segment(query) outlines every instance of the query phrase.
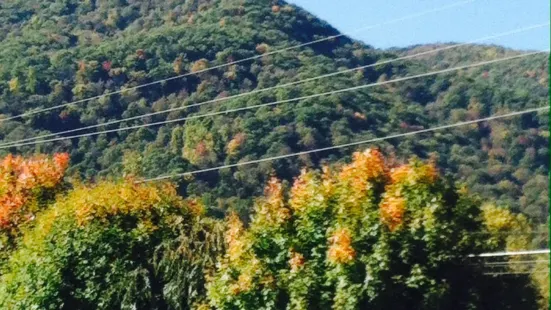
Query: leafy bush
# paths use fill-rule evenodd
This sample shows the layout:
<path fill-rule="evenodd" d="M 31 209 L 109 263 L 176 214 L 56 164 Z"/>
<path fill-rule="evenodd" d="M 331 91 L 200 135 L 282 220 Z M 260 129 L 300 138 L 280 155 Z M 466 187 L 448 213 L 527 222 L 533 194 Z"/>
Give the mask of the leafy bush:
<path fill-rule="evenodd" d="M 467 255 L 490 249 L 485 243 L 485 238 L 471 232 L 486 230 L 478 203 L 468 197 L 465 192 L 448 185 L 440 177 L 434 165 L 413 160 L 408 164 L 390 169 L 379 151 L 369 150 L 362 153 L 354 153 L 354 160 L 337 171 L 326 168 L 321 175 L 317 172 L 304 170 L 295 181 L 288 198 L 279 179 L 272 179 L 266 188 L 265 197 L 258 200 L 250 227 L 246 229 L 236 216 L 229 217 L 226 235 L 226 253 L 214 277 L 208 284 L 208 295 L 211 306 L 217 309 L 493 309 L 533 309 L 535 305 L 534 293 L 523 279 L 503 282 L 484 275 L 482 269 Z"/>
<path fill-rule="evenodd" d="M 213 266 L 218 253 L 221 249 L 219 222 L 203 218 L 203 207 L 193 200 L 183 200 L 169 184 L 154 185 L 136 184 L 133 180 L 117 182 L 104 182 L 88 187 L 78 187 L 37 217 L 34 227 L 25 232 L 21 245 L 11 256 L 5 267 L 0 282 L 0 307 L 4 309 L 189 309 L 203 298 L 205 273 Z"/>
<path fill-rule="evenodd" d="M 0 164 L 0 265 L 15 246 L 22 229 L 25 225 L 33 221 L 37 213 L 41 211 L 55 199 L 56 195 L 64 189 L 63 178 L 69 163 L 69 156 L 65 153 L 55 154 L 52 158 L 42 155 L 26 159 L 20 156 L 7 155 Z"/>

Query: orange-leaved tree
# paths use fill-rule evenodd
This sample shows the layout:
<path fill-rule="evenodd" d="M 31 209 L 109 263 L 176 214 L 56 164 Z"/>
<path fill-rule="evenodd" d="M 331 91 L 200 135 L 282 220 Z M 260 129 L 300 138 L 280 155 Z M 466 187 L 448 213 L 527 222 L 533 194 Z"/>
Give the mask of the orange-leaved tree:
<path fill-rule="evenodd" d="M 114 182 L 101 181 L 94 184 L 77 184 L 63 196 L 58 197 L 50 207 L 37 215 L 33 225 L 23 230 L 21 240 L 4 265 L 0 277 L 0 309 L 189 309 L 204 298 L 204 276 L 212 266 L 222 245 L 222 226 L 220 222 L 203 217 L 203 206 L 195 199 L 184 199 L 178 195 L 175 186 L 166 183 L 154 184 L 127 179 Z"/>
<path fill-rule="evenodd" d="M 69 155 L 65 153 L 60 153 L 49 157 L 45 155 L 39 155 L 28 158 L 10 155 L 6 156 L 0 163 L 0 251 L 5 252 L 13 246 L 14 238 L 18 236 L 20 230 L 20 226 L 30 221 L 35 218 L 37 212 L 44 208 L 54 199 L 56 194 L 62 189 L 64 173 L 68 166 L 69 162 Z"/>
<path fill-rule="evenodd" d="M 486 230 L 479 205 L 464 192 L 441 178 L 434 164 L 413 160 L 408 164 L 397 167 L 389 167 L 381 153 L 375 150 L 355 153 L 353 161 L 339 170 L 324 168 L 323 173 L 304 170 L 288 194 L 277 179 L 272 179 L 267 186 L 265 196 L 257 201 L 250 227 L 245 228 L 236 216 L 230 216 L 226 238 L 227 251 L 208 287 L 209 303 L 217 309 L 484 309 L 487 304 L 493 308 L 512 304 L 524 309 L 533 309 L 534 304 L 524 298 L 517 298 L 520 291 L 511 282 L 504 286 L 501 282 L 484 275 L 482 270 L 469 255 L 486 250 L 484 238 L 471 232 Z"/>

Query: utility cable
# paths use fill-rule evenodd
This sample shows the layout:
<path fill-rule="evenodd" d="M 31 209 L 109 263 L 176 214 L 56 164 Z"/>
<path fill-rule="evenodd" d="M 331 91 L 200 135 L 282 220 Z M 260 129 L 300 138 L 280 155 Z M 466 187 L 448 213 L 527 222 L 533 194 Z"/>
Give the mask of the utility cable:
<path fill-rule="evenodd" d="M 122 89 L 104 94 L 83 99 L 50 107 L 27 112 L 13 116 L 0 119 L 0 122 L 37 114 L 65 107 L 71 105 L 78 104 L 122 93 L 128 91 L 134 90 L 158 84 L 173 80 L 182 78 L 233 65 L 261 58 L 267 56 L 299 48 L 321 42 L 335 39 L 347 35 L 341 32 L 341 34 L 330 36 L 301 44 L 276 50 L 259 55 L 254 56 L 218 65 L 200 70 L 179 75 L 132 87 Z M 409 15 L 377 24 L 359 28 L 349 33 L 354 33 L 384 26 L 420 17 L 431 13 L 435 13 L 462 5 L 474 2 L 476 0 L 467 0 L 454 3 L 441 7 Z"/>
<path fill-rule="evenodd" d="M 306 79 L 255 90 L 248 92 L 192 104 L 144 114 L 136 116 L 106 122 L 58 132 L 46 134 L 10 142 L 0 143 L 0 146 L 18 144 L 24 142 L 37 140 L 51 137 L 90 129 L 107 126 L 119 123 L 167 113 L 191 108 L 213 103 L 220 102 L 243 97 L 259 93 L 300 84 L 359 70 L 417 57 L 472 44 L 479 42 L 515 34 L 550 25 L 550 22 L 533 25 L 493 35 L 484 37 L 467 42 L 442 47 L 431 50 L 382 61 L 371 64 L 343 70 Z"/>
<path fill-rule="evenodd" d="M 512 56 L 466 65 L 425 73 L 407 77 L 399 78 L 387 81 L 368 84 L 347 88 L 321 93 L 295 98 L 238 108 L 185 117 L 176 119 L 157 122 L 101 131 L 70 136 L 20 143 L 15 143 L 8 145 L 1 145 L 0 149 L 53 142 L 63 140 L 100 135 L 100 134 L 124 131 L 129 130 L 172 123 L 179 122 L 187 120 L 196 119 L 237 112 L 286 103 L 315 98 L 352 91 L 399 82 L 405 81 L 418 78 L 457 71 L 510 60 L 522 58 L 548 52 L 549 51 L 539 51 Z"/>
<path fill-rule="evenodd" d="M 545 254 L 549 254 L 551 250 L 547 249 L 541 249 L 539 250 L 518 251 L 501 252 L 489 253 L 485 253 L 476 255 L 472 254 L 468 256 L 470 257 L 490 257 L 511 256 L 515 256 L 530 255 Z M 549 106 L 545 108 L 549 109 Z"/>
<path fill-rule="evenodd" d="M 536 108 L 499 115 L 494 115 L 489 117 L 446 125 L 420 130 L 371 139 L 358 141 L 350 143 L 343 144 L 289 154 L 271 157 L 225 165 L 182 173 L 162 176 L 142 180 L 136 182 L 149 182 L 170 179 L 178 177 L 187 176 L 224 169 L 248 165 L 294 157 L 319 152 L 333 150 L 381 141 L 424 133 L 468 125 L 472 124 L 515 116 L 547 110 L 549 109 L 549 106 Z M 547 254 L 550 250 L 545 250 Z"/>

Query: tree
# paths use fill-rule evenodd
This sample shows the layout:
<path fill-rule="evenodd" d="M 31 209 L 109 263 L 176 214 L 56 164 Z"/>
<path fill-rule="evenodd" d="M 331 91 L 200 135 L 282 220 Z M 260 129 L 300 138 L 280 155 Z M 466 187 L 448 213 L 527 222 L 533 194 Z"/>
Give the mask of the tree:
<path fill-rule="evenodd" d="M 9 155 L 4 158 L 0 164 L 0 264 L 14 248 L 23 227 L 34 220 L 37 213 L 43 210 L 64 188 L 63 178 L 69 162 L 69 156 L 65 152 L 49 157 L 40 155 L 29 158 Z"/>
<path fill-rule="evenodd" d="M 217 252 L 221 250 L 221 226 L 217 221 L 204 218 L 202 206 L 195 200 L 185 200 L 178 196 L 174 187 L 169 184 L 138 184 L 133 180 L 115 182 L 101 182 L 92 186 L 78 186 L 65 197 L 58 199 L 49 209 L 38 215 L 34 227 L 26 231 L 20 245 L 3 268 L 4 272 L 0 278 L 0 308 L 8 309 L 189 309 L 204 297 L 204 277 L 214 265 Z"/>
<path fill-rule="evenodd" d="M 323 173 L 304 170 L 295 181 L 288 198 L 280 181 L 274 178 L 267 185 L 264 198 L 258 199 L 249 229 L 235 216 L 229 217 L 226 235 L 226 253 L 215 275 L 208 285 L 208 295 L 211 305 L 218 309 L 456 309 L 534 308 L 534 301 L 518 300 L 515 305 L 509 299 L 487 293 L 486 285 L 493 285 L 492 290 L 508 293 L 508 286 L 487 276 L 467 255 L 489 249 L 484 243 L 484 238 L 470 232 L 486 231 L 479 206 L 466 192 L 449 185 L 440 178 L 434 164 L 413 160 L 408 164 L 393 168 L 388 167 L 379 151 L 367 150 L 362 153 L 355 153 L 353 161 L 337 171 L 325 168 Z"/>

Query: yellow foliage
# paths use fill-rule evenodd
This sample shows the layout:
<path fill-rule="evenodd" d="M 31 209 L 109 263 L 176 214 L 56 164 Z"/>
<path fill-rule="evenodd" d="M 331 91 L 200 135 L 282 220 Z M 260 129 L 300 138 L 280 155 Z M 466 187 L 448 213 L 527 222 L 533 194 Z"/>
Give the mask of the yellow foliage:
<path fill-rule="evenodd" d="M 319 184 L 315 177 L 313 173 L 306 170 L 307 169 L 302 169 L 300 176 L 296 178 L 291 191 L 290 206 L 293 211 L 299 213 L 304 212 L 308 205 L 314 201 L 323 201 L 324 197 L 318 192 Z"/>
<path fill-rule="evenodd" d="M 9 90 L 12 92 L 16 93 L 19 89 L 19 79 L 16 77 L 10 80 L 8 84 L 9 86 Z"/>
<path fill-rule="evenodd" d="M 532 230 L 526 217 L 521 214 L 516 215 L 507 209 L 498 207 L 491 204 L 487 204 L 482 207 L 482 213 L 485 225 L 490 233 L 491 241 L 499 243 L 503 243 L 504 242 L 508 251 L 513 251 L 524 250 L 530 246 L 531 240 L 530 234 Z"/>
<path fill-rule="evenodd" d="M 419 183 L 432 184 L 438 179 L 438 173 L 436 167 L 432 164 L 427 164 L 415 165 L 411 164 L 407 165 L 403 165 L 399 167 L 391 169 L 390 176 L 391 180 L 393 184 L 398 184 L 396 183 L 412 185 Z"/>
<path fill-rule="evenodd" d="M 333 173 L 330 168 L 330 167 L 326 166 L 322 166 L 322 184 L 323 194 L 326 196 L 330 196 L 334 194 L 335 186 L 335 182 L 333 177 Z"/>
<path fill-rule="evenodd" d="M 239 218 L 235 213 L 231 213 L 228 218 L 227 223 L 227 230 L 225 235 L 225 239 L 227 246 L 227 256 L 230 261 L 236 261 L 241 258 L 245 251 L 245 241 L 243 237 L 244 233 L 244 226 L 242 222 Z"/>
<path fill-rule="evenodd" d="M 303 255 L 299 253 L 292 250 L 290 252 L 289 266 L 290 266 L 291 273 L 295 273 L 301 269 L 304 265 L 305 263 L 305 259 Z"/>
<path fill-rule="evenodd" d="M 185 200 L 177 194 L 175 187 L 169 183 L 152 184 L 148 183 L 137 183 L 131 179 L 117 182 L 107 181 L 100 182 L 94 186 L 79 184 L 66 196 L 59 199 L 49 209 L 42 213 L 32 234 L 25 235 L 24 242 L 31 245 L 37 240 L 42 240 L 48 235 L 53 224 L 60 219 L 73 219 L 77 225 L 83 226 L 93 221 L 97 221 L 107 223 L 110 217 L 120 215 L 132 215 L 141 219 L 137 229 L 145 233 L 158 229 L 152 223 L 150 219 L 154 209 L 173 208 L 181 208 L 193 216 L 199 215 L 197 208 L 190 208 Z"/>
<path fill-rule="evenodd" d="M 188 207 L 184 200 L 178 195 L 174 186 L 168 183 L 156 185 L 137 183 L 131 180 L 119 182 L 101 182 L 93 187 L 87 186 L 76 187 L 68 196 L 56 203 L 55 208 L 59 212 L 66 212 L 73 214 L 78 224 L 82 226 L 93 220 L 103 221 L 112 216 L 117 215 L 133 215 L 148 214 L 152 208 L 163 205 L 180 208 L 186 208 Z M 193 208 L 188 208 L 189 212 L 195 215 L 199 215 L 197 209 Z"/>
<path fill-rule="evenodd" d="M 208 67 L 209 63 L 207 59 L 200 59 L 192 64 L 191 68 L 191 72 L 195 73 L 206 70 Z"/>
<path fill-rule="evenodd" d="M 540 298 L 539 302 L 541 309 L 545 309 L 549 306 L 550 298 L 550 276 L 549 269 L 550 271 L 549 255 L 542 255 L 534 258 L 541 262 L 539 262 L 535 265 L 533 271 L 531 275 L 532 280 L 537 288 L 540 294 Z"/>
<path fill-rule="evenodd" d="M 487 204 L 482 207 L 483 215 L 486 226 L 490 232 L 504 232 L 517 229 L 520 229 L 519 224 L 519 220 L 520 218 L 514 215 L 508 210 L 504 208 L 500 208 L 491 204 Z"/>
<path fill-rule="evenodd" d="M 406 207 L 406 201 L 401 197 L 397 197 L 390 195 L 386 195 L 380 205 L 381 221 L 388 227 L 390 231 L 395 231 L 402 224 Z"/>
<path fill-rule="evenodd" d="M 227 150 L 228 154 L 232 155 L 236 154 L 239 149 L 244 142 L 245 142 L 246 136 L 244 133 L 239 133 L 234 136 L 234 138 L 228 143 L 227 148 Z"/>
<path fill-rule="evenodd" d="M 328 252 L 328 258 L 330 262 L 338 264 L 344 264 L 349 263 L 353 261 L 356 255 L 355 251 L 352 247 L 352 240 L 351 235 L 349 230 L 345 228 L 341 228 L 336 230 L 330 238 L 330 246 Z"/>
<path fill-rule="evenodd" d="M 174 61 L 173 66 L 174 72 L 179 75 L 182 73 L 183 69 L 183 58 L 180 56 Z"/>
<path fill-rule="evenodd" d="M 283 188 L 281 182 L 273 176 L 269 181 L 265 189 L 265 198 L 259 201 L 256 206 L 255 211 L 254 223 L 259 227 L 262 226 L 273 227 L 278 226 L 286 222 L 290 217 L 290 210 L 285 206 Z"/>

